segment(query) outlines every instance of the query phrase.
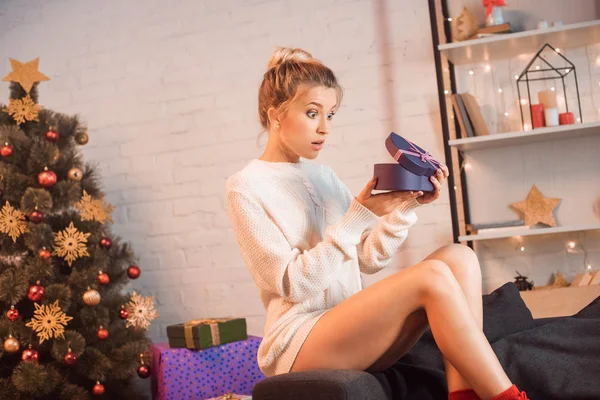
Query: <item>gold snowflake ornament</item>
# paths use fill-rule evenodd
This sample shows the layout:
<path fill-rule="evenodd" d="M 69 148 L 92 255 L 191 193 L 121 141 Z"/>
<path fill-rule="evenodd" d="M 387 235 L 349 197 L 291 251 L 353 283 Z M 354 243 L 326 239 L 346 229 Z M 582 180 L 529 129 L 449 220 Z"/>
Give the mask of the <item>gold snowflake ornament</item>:
<path fill-rule="evenodd" d="M 79 232 L 74 226 L 72 221 L 69 226 L 64 230 L 57 233 L 54 239 L 55 243 L 55 249 L 52 255 L 57 255 L 64 258 L 67 262 L 69 266 L 72 266 L 72 262 L 81 257 L 89 256 L 86 245 L 87 239 L 90 235 L 90 233 L 85 233 Z"/>
<path fill-rule="evenodd" d="M 73 318 L 65 314 L 58 305 L 58 299 L 51 305 L 39 305 L 38 303 L 34 303 L 35 307 L 34 316 L 25 326 L 32 328 L 37 334 L 40 340 L 40 344 L 46 340 L 50 340 L 52 337 L 57 338 L 64 338 L 64 326 Z"/>
<path fill-rule="evenodd" d="M 7 200 L 0 213 L 0 231 L 10 236 L 13 240 L 13 242 L 16 242 L 16 239 L 22 234 L 28 231 L 27 226 L 25 220 L 25 213 L 12 207 Z"/>
<path fill-rule="evenodd" d="M 133 326 L 137 328 L 142 328 L 148 330 L 151 321 L 160 316 L 154 308 L 154 296 L 148 297 L 143 297 L 134 291 L 133 292 L 131 299 L 126 308 L 131 313 L 127 321 L 126 327 Z"/>
<path fill-rule="evenodd" d="M 27 121 L 38 121 L 38 115 L 40 107 L 39 105 L 33 102 L 33 101 L 28 94 L 27 96 L 21 99 L 15 99 L 11 100 L 9 105 L 4 111 L 11 115 L 17 124 L 18 125 Z"/>
<path fill-rule="evenodd" d="M 82 221 L 95 220 L 102 223 L 107 220 L 111 222 L 113 221 L 111 215 L 115 207 L 103 200 L 95 199 L 84 190 L 82 198 L 75 206 L 79 211 Z"/>

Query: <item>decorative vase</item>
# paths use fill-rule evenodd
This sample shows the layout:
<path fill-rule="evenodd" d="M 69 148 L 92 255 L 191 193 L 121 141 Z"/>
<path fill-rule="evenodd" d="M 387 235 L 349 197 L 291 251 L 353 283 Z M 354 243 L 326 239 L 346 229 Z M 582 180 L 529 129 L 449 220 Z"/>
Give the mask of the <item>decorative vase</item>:
<path fill-rule="evenodd" d="M 500 6 L 492 6 L 492 11 L 486 18 L 486 26 L 488 27 L 498 25 L 500 25 L 504 23 L 504 19 L 502 7 Z"/>

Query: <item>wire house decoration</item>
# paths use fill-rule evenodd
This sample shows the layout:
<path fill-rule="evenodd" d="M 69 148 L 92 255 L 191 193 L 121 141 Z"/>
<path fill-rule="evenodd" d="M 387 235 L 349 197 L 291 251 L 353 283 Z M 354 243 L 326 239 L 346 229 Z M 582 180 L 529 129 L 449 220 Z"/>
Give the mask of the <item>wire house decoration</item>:
<path fill-rule="evenodd" d="M 521 115 L 522 128 L 525 130 L 525 119 L 522 105 L 526 104 L 529 110 L 529 115 L 531 127 L 533 128 L 533 117 L 530 82 L 539 81 L 543 81 L 560 79 L 562 83 L 562 88 L 566 112 L 569 112 L 569 105 L 566 88 L 565 79 L 569 74 L 573 74 L 575 84 L 577 105 L 579 113 L 578 122 L 583 122 L 576 71 L 575 65 L 547 42 L 536 54 L 521 73 L 517 76 L 517 91 L 519 99 L 519 107 Z M 566 62 L 566 66 L 556 67 L 541 54 L 547 48 Z M 525 103 L 521 95 L 520 87 L 522 83 L 526 83 L 527 95 L 527 103 Z M 543 69 L 539 64 L 545 65 Z M 535 68 L 532 66 L 538 62 Z"/>

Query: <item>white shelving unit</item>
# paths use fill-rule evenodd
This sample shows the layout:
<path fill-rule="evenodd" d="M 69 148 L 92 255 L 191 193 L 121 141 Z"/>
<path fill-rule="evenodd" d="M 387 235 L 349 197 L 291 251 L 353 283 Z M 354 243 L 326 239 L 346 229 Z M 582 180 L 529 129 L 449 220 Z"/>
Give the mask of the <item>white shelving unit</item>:
<path fill-rule="evenodd" d="M 523 32 L 513 33 L 446 44 L 440 44 L 438 48 L 443 56 L 456 65 L 476 63 L 515 56 L 525 53 L 533 53 L 546 43 L 550 43 L 553 47 L 564 48 L 580 47 L 600 42 L 600 20 L 596 20 L 550 28 L 531 30 Z"/>
<path fill-rule="evenodd" d="M 590 225 L 566 226 L 547 228 L 538 228 L 524 229 L 504 230 L 499 232 L 470 235 L 459 236 L 459 241 L 476 241 L 508 238 L 518 236 L 526 236 L 541 235 L 554 234 L 595 230 L 600 230 L 600 224 L 588 224 Z"/>
<path fill-rule="evenodd" d="M 483 136 L 449 140 L 448 144 L 462 151 L 466 151 L 520 145 L 538 142 L 544 142 L 550 140 L 569 139 L 586 136 L 600 135 L 600 122 L 594 122 L 592 123 L 581 123 L 570 125 L 564 125 L 556 127 L 550 127 L 538 128 L 531 130 L 506 133 L 500 133 Z"/>

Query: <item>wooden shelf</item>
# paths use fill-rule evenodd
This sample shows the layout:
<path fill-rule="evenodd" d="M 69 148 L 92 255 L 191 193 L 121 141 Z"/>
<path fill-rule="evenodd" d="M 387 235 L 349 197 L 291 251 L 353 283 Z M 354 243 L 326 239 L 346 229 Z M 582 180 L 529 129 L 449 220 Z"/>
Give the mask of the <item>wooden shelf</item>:
<path fill-rule="evenodd" d="M 600 122 L 594 122 L 592 123 L 579 123 L 554 127 L 537 128 L 532 130 L 506 133 L 500 133 L 483 136 L 481 136 L 450 140 L 449 145 L 462 151 L 466 151 L 520 145 L 551 140 L 567 139 L 585 136 L 600 135 Z"/>
<path fill-rule="evenodd" d="M 600 285 L 590 285 L 586 286 L 557 288 L 555 289 L 545 289 L 520 292 L 522 298 L 532 313 L 534 318 L 541 318 L 565 316 L 573 315 L 589 304 L 600 295 Z"/>
<path fill-rule="evenodd" d="M 538 228 L 522 229 L 516 228 L 513 230 L 506 230 L 497 232 L 480 234 L 459 236 L 459 241 L 463 242 L 468 241 L 473 241 L 497 239 L 502 239 L 517 236 L 525 236 L 542 235 L 575 232 L 593 230 L 600 230 L 600 224 L 596 223 L 596 224 L 574 226 L 570 226 L 547 228 Z"/>
<path fill-rule="evenodd" d="M 536 53 L 546 42 L 556 48 L 574 48 L 594 44 L 600 42 L 600 20 L 594 20 L 551 28 L 531 30 L 469 40 L 461 42 L 437 45 L 440 52 L 456 65 L 476 63 L 498 59 L 513 57 L 525 53 Z"/>

